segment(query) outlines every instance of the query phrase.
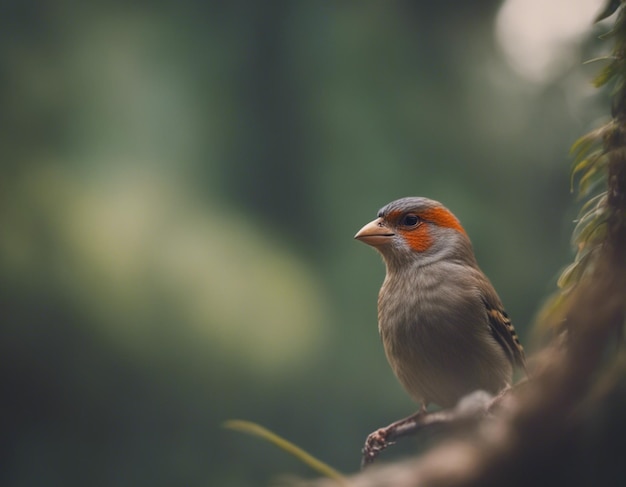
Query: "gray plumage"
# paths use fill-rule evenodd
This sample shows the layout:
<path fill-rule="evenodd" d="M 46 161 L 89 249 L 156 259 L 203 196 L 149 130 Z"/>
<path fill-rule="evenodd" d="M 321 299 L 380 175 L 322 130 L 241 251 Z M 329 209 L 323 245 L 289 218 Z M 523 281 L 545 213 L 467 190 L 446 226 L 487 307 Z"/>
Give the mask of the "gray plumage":
<path fill-rule="evenodd" d="M 423 197 L 413 197 L 394 201 L 380 210 L 378 218 L 363 228 L 355 237 L 373 246 L 380 252 L 386 265 L 386 276 L 378 297 L 378 315 L 379 329 L 387 358 L 398 379 L 414 400 L 425 405 L 432 402 L 443 407 L 453 406 L 465 395 L 479 389 L 495 393 L 510 385 L 514 366 L 525 367 L 524 352 L 494 288 L 478 267 L 469 238 L 454 215 L 438 202 Z"/>

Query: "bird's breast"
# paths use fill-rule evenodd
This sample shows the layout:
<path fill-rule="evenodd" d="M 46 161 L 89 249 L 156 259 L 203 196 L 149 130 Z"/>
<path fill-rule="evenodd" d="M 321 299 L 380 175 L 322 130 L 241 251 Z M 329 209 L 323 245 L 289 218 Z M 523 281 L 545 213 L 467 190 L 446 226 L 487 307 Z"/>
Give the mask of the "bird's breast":
<path fill-rule="evenodd" d="M 417 401 L 433 402 L 443 406 L 452 406 L 462 395 L 477 389 L 484 389 L 495 392 L 506 383 L 506 375 L 511 370 L 504 367 L 506 359 L 489 333 L 484 308 L 477 293 L 460 279 L 443 272 L 422 272 L 409 275 L 387 275 L 379 294 L 378 311 L 379 329 L 387 358 L 394 372 L 409 394 Z"/>

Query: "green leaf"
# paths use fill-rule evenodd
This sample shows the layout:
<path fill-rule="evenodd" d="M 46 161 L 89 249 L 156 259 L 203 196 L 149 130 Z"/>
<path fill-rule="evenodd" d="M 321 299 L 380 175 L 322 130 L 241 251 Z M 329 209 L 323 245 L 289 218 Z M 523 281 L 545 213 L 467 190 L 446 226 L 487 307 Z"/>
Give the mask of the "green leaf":
<path fill-rule="evenodd" d="M 602 135 L 602 133 L 604 126 L 600 128 L 586 134 L 575 141 L 570 150 L 570 153 L 575 155 L 576 158 L 579 158 L 588 152 L 588 151 L 594 144 L 599 142 Z"/>
<path fill-rule="evenodd" d="M 582 65 L 587 65 L 602 61 L 612 61 L 616 59 L 615 56 L 598 56 L 600 57 L 593 58 L 583 62 Z"/>
<path fill-rule="evenodd" d="M 578 275 L 580 272 L 579 264 L 575 262 L 565 268 L 561 274 L 557 282 L 557 286 L 561 289 L 565 289 L 577 283 Z"/>
<path fill-rule="evenodd" d="M 608 163 L 608 159 L 603 153 L 602 157 L 598 157 L 590 166 L 580 179 L 578 187 L 579 187 L 578 191 L 580 196 L 585 196 L 590 194 L 599 184 L 604 182 L 604 170 Z"/>
<path fill-rule="evenodd" d="M 587 182 L 582 192 L 577 196 L 582 197 L 588 197 L 589 195 L 597 193 L 601 187 L 606 187 L 606 179 L 599 174 L 597 174 Z"/>
<path fill-rule="evenodd" d="M 601 242 L 606 235 L 607 229 L 606 223 L 608 219 L 608 215 L 604 214 L 599 214 L 586 224 L 580 227 L 577 226 L 574 232 L 573 239 L 574 243 L 578 245 L 580 250 L 576 257 L 580 258 L 585 250 L 587 251 Z"/>
<path fill-rule="evenodd" d="M 604 191 L 591 198 L 586 202 L 584 203 L 579 212 L 578 216 L 577 221 L 580 221 L 584 216 L 591 208 L 594 204 L 596 209 L 606 204 L 607 193 L 608 192 Z"/>
<path fill-rule="evenodd" d="M 614 61 L 602 69 L 598 75 L 596 76 L 592 82 L 595 87 L 598 88 L 608 83 L 609 80 L 618 74 L 618 61 Z"/>
<path fill-rule="evenodd" d="M 596 18 L 593 22 L 599 22 L 609 17 L 614 14 L 616 10 L 620 7 L 621 0 L 610 0 L 606 6 Z"/>
<path fill-rule="evenodd" d="M 577 237 L 584 228 L 604 213 L 604 208 L 595 208 L 585 213 L 578 221 L 575 228 L 573 234 L 573 240 L 577 242 Z"/>
<path fill-rule="evenodd" d="M 591 172 L 596 170 L 597 172 L 596 165 L 602 165 L 601 159 L 604 155 L 603 151 L 598 150 L 591 153 L 588 157 L 577 162 L 571 173 L 570 182 L 571 190 L 573 190 L 575 177 L 581 172 L 586 171 L 581 180 Z"/>
<path fill-rule="evenodd" d="M 583 249 L 583 251 L 578 253 L 574 262 L 565 268 L 558 280 L 557 285 L 560 289 L 565 290 L 569 289 L 579 283 L 583 275 L 586 273 L 590 266 L 592 258 L 595 254 L 597 247 L 587 249 Z"/>

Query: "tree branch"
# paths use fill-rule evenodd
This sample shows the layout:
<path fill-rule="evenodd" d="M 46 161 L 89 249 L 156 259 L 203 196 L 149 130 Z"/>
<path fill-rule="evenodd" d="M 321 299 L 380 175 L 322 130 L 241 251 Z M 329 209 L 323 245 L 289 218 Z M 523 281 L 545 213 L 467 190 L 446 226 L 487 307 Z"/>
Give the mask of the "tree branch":
<path fill-rule="evenodd" d="M 401 438 L 407 436 L 415 435 L 425 430 L 437 427 L 451 427 L 458 428 L 469 425 L 481 418 L 489 414 L 499 405 L 506 394 L 514 389 L 508 388 L 495 397 L 484 391 L 476 391 L 461 399 L 455 408 L 428 413 L 426 410 L 421 410 L 412 415 L 397 421 L 368 435 L 362 453 L 362 468 L 372 464 L 381 452 Z"/>

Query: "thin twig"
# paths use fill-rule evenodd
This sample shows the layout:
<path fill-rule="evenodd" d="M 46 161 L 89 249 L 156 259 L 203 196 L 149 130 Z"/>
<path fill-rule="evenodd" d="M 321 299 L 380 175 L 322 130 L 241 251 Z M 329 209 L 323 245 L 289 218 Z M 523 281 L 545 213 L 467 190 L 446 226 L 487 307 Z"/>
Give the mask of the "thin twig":
<path fill-rule="evenodd" d="M 442 410 L 428 413 L 425 409 L 421 409 L 416 413 L 375 431 L 368 436 L 362 451 L 362 458 L 361 467 L 363 468 L 373 463 L 379 454 L 388 447 L 394 444 L 397 439 L 407 436 L 414 435 L 427 429 L 444 425 L 453 425 L 458 426 L 488 415 L 512 388 L 507 388 L 495 397 L 483 391 L 476 391 L 461 399 L 456 407 L 452 409 Z"/>

